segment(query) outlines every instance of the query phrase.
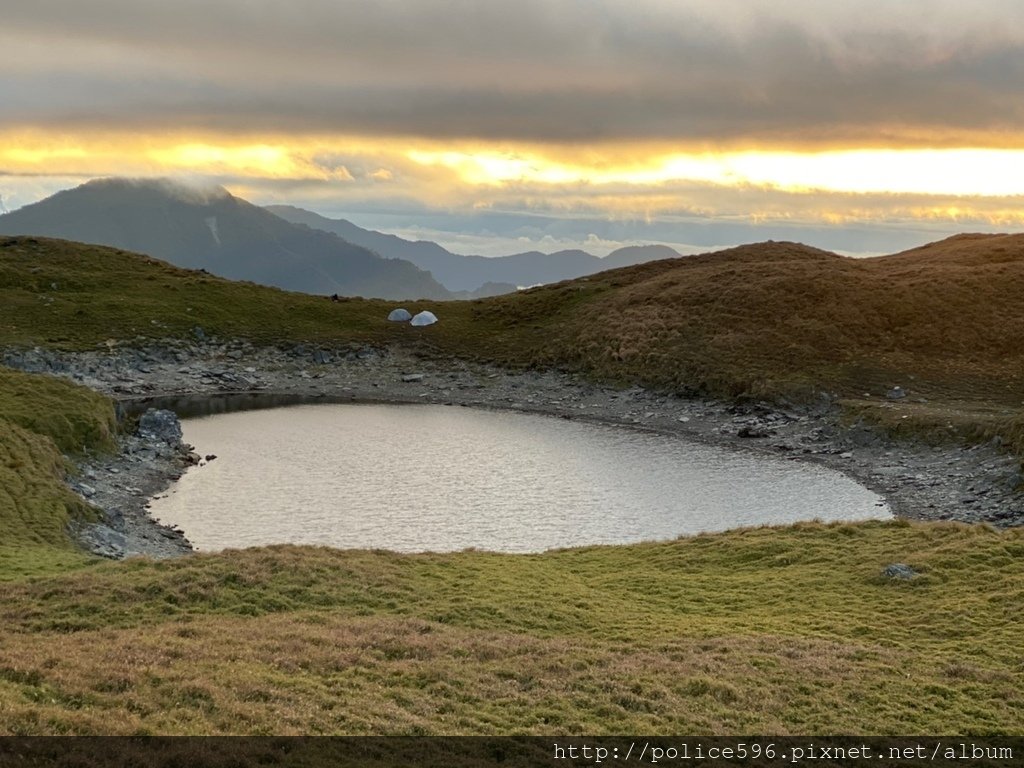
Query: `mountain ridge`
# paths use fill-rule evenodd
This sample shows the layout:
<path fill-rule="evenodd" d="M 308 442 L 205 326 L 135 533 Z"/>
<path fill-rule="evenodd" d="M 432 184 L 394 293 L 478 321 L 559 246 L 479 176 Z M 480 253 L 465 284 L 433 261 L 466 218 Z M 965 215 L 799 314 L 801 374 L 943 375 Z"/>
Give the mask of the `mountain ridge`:
<path fill-rule="evenodd" d="M 681 254 L 664 245 L 647 245 L 627 246 L 616 250 L 604 257 L 599 257 L 579 249 L 569 249 L 548 253 L 537 250 L 496 257 L 456 254 L 431 241 L 410 241 L 391 234 L 363 228 L 343 218 L 333 219 L 299 207 L 287 205 L 271 205 L 266 209 L 290 222 L 330 232 L 386 257 L 405 259 L 430 272 L 451 291 L 473 291 L 485 283 L 502 283 L 520 287 L 547 284 L 589 275 L 602 271 L 658 259 L 679 258 Z"/>
<path fill-rule="evenodd" d="M 454 297 L 428 273 L 406 261 L 384 258 L 338 236 L 291 223 L 218 187 L 199 189 L 165 179 L 96 179 L 0 217 L 0 234 L 44 236 L 108 246 L 147 254 L 184 268 L 205 269 L 219 276 L 314 294 L 337 294 L 396 299 L 445 299 Z"/>

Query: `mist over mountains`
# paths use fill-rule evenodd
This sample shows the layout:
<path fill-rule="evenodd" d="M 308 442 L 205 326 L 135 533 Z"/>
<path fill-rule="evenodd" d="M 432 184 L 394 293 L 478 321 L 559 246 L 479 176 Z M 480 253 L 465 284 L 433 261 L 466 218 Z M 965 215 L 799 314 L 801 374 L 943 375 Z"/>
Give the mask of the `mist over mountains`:
<path fill-rule="evenodd" d="M 428 273 L 406 261 L 384 258 L 327 232 L 295 225 L 218 187 L 198 189 L 167 180 L 100 179 L 57 194 L 39 202 L 0 216 L 0 234 L 46 236 L 110 246 L 148 254 L 182 267 L 207 270 L 220 276 L 259 283 L 299 292 L 401 299 L 406 298 L 446 299 L 454 297 Z"/>
<path fill-rule="evenodd" d="M 333 233 L 352 243 L 358 244 L 383 256 L 408 260 L 422 269 L 429 270 L 437 280 L 453 291 L 473 291 L 486 283 L 505 284 L 521 287 L 550 283 L 596 273 L 605 270 L 660 259 L 680 257 L 679 253 L 671 248 L 659 245 L 632 246 L 621 248 L 601 258 L 581 250 L 564 250 L 548 254 L 533 251 L 498 257 L 454 254 L 434 242 L 405 240 L 396 236 L 362 228 L 344 219 L 332 219 L 295 206 L 275 205 L 266 209 L 291 222 Z"/>

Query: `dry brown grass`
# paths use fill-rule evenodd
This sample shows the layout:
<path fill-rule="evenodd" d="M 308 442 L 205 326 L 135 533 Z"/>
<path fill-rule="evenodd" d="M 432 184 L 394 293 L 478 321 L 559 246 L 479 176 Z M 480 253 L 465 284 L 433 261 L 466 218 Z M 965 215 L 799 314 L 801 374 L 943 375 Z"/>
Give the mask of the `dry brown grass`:
<path fill-rule="evenodd" d="M 1023 705 L 1019 617 L 1024 607 L 1024 532 L 962 526 L 873 522 L 747 530 L 629 547 L 597 547 L 527 556 L 471 552 L 440 555 L 410 555 L 283 546 L 155 563 L 138 560 L 81 569 L 73 574 L 8 584 L 0 595 L 0 733 L 721 733 L 860 733 L 1021 732 Z M 908 583 L 880 578 L 883 566 L 906 561 L 922 574 Z"/>
<path fill-rule="evenodd" d="M 776 394 L 821 387 L 847 394 L 900 384 L 911 390 L 944 389 L 1020 401 L 1024 382 L 1024 235 L 959 238 L 891 257 L 852 260 L 793 243 L 766 243 L 605 273 L 591 279 L 598 294 L 575 312 L 562 335 L 548 347 L 551 359 L 568 358 L 589 369 L 679 389 L 695 389 L 723 394 Z"/>

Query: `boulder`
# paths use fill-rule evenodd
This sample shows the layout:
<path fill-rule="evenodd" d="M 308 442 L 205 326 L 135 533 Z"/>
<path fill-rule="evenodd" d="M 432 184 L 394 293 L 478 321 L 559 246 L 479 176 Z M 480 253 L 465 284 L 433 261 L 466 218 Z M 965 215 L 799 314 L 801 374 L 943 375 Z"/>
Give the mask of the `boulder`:
<path fill-rule="evenodd" d="M 390 312 L 387 318 L 389 321 L 398 322 L 407 322 L 412 319 L 412 315 L 405 308 L 396 308 Z"/>
<path fill-rule="evenodd" d="M 182 440 L 182 429 L 177 416 L 173 411 L 167 410 L 148 409 L 140 418 L 138 428 L 138 434 L 142 437 L 161 441 L 170 445 L 179 445 Z"/>
<path fill-rule="evenodd" d="M 431 311 L 422 311 L 413 317 L 410 325 L 419 327 L 431 325 L 438 322 L 438 318 Z"/>
<path fill-rule="evenodd" d="M 882 573 L 884 577 L 896 580 L 908 580 L 914 578 L 919 573 L 909 566 L 903 563 L 891 563 L 884 568 Z"/>

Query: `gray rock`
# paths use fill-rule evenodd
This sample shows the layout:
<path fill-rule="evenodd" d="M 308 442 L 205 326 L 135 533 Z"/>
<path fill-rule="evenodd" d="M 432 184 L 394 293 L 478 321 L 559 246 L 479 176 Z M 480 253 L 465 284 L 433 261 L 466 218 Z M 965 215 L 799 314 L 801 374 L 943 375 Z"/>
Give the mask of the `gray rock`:
<path fill-rule="evenodd" d="M 906 397 L 906 393 L 904 389 L 899 386 L 895 386 L 887 393 L 886 397 L 891 400 L 897 400 L 902 399 Z"/>
<path fill-rule="evenodd" d="M 127 539 L 125 535 L 103 524 L 95 524 L 88 527 L 81 532 L 80 538 L 92 553 L 105 557 L 116 559 L 125 556 L 127 548 Z"/>
<path fill-rule="evenodd" d="M 238 349 L 234 349 L 227 353 L 227 357 L 231 359 L 238 360 L 242 358 L 243 354 L 242 350 Z"/>
<path fill-rule="evenodd" d="M 417 373 L 415 374 L 406 374 L 401 376 L 401 381 L 406 383 L 419 382 L 424 380 L 425 375 L 421 373 Z"/>
<path fill-rule="evenodd" d="M 84 497 L 89 498 L 93 497 L 96 493 L 96 489 L 89 485 L 83 483 L 79 483 L 77 487 L 80 492 Z"/>
<path fill-rule="evenodd" d="M 180 444 L 182 439 L 182 431 L 180 423 L 175 413 L 169 410 L 163 410 L 149 409 L 140 417 L 138 429 L 138 433 L 141 437 L 158 440 L 173 446 Z"/>
<path fill-rule="evenodd" d="M 903 563 L 893 563 L 886 566 L 882 571 L 882 575 L 887 578 L 897 580 L 909 580 L 920 574 L 909 566 Z"/>
<path fill-rule="evenodd" d="M 313 360 L 315 364 L 328 364 L 332 362 L 332 356 L 327 352 L 316 348 L 313 353 Z"/>
<path fill-rule="evenodd" d="M 206 334 L 203 328 L 199 326 L 195 326 L 192 331 L 195 338 L 200 341 L 205 341 L 207 338 Z"/>

